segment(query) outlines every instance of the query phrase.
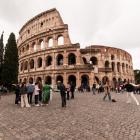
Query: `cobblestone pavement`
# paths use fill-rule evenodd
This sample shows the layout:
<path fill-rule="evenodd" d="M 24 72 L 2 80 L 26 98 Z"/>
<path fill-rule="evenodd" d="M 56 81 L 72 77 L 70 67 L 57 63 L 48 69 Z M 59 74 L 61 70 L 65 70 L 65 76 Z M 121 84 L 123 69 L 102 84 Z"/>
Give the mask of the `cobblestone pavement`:
<path fill-rule="evenodd" d="M 126 103 L 126 94 L 119 94 L 113 93 L 112 97 L 118 101 L 115 103 L 107 101 L 102 101 L 103 94 L 92 95 L 91 93 L 87 93 L 83 94 L 77 93 L 74 100 L 67 101 L 67 108 L 62 110 L 61 106 L 60 97 L 58 93 L 54 94 L 52 102 L 47 106 L 40 107 L 22 108 L 14 104 L 14 95 L 3 96 L 0 101 L 0 140 L 140 140 L 140 106 L 137 106 L 133 101 L 130 105 Z M 140 95 L 136 95 L 136 97 L 140 100 Z"/>

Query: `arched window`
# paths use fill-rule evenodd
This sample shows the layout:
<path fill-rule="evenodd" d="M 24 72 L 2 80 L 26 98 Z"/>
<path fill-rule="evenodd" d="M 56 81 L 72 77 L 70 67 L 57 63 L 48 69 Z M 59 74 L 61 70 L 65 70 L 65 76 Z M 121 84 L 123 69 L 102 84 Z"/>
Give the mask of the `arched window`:
<path fill-rule="evenodd" d="M 40 47 L 42 51 L 44 48 L 44 44 L 43 39 L 40 43 Z"/>
<path fill-rule="evenodd" d="M 51 56 L 47 56 L 46 59 L 46 66 L 48 66 L 52 65 L 52 57 Z"/>
<path fill-rule="evenodd" d="M 29 49 L 29 45 L 26 46 L 26 50 L 28 53 Z"/>
<path fill-rule="evenodd" d="M 42 67 L 42 59 L 43 58 L 39 57 L 37 63 L 38 61 L 38 68 Z"/>
<path fill-rule="evenodd" d="M 47 84 L 51 85 L 52 84 L 52 80 L 51 76 L 47 76 L 46 78 L 45 76 L 45 84 Z"/>
<path fill-rule="evenodd" d="M 74 86 L 75 88 L 76 84 L 76 77 L 73 75 L 71 75 L 68 77 L 68 81 L 71 85 L 71 82 Z"/>
<path fill-rule="evenodd" d="M 122 71 L 125 72 L 125 65 L 126 64 L 122 63 Z"/>
<path fill-rule="evenodd" d="M 112 62 L 112 70 L 114 73 L 115 69 L 115 64 L 116 63 Z"/>
<path fill-rule="evenodd" d="M 24 64 L 24 70 L 27 70 L 28 68 L 28 64 L 27 60 Z"/>
<path fill-rule="evenodd" d="M 90 60 L 91 61 L 93 65 L 97 65 L 98 63 L 98 61 L 96 57 L 91 57 Z"/>
<path fill-rule="evenodd" d="M 81 78 L 81 84 L 85 90 L 89 85 L 89 76 L 87 75 L 82 75 Z"/>
<path fill-rule="evenodd" d="M 82 57 L 84 64 L 87 64 L 87 61 L 85 57 Z"/>
<path fill-rule="evenodd" d="M 120 72 L 120 62 L 117 62 L 117 71 Z"/>
<path fill-rule="evenodd" d="M 20 70 L 21 71 L 23 71 L 23 63 L 21 63 Z"/>
<path fill-rule="evenodd" d="M 49 38 L 48 41 L 48 47 L 53 47 L 53 38 Z"/>
<path fill-rule="evenodd" d="M 57 62 L 57 65 L 63 65 L 63 56 L 64 55 L 58 54 L 56 62 Z"/>
<path fill-rule="evenodd" d="M 115 58 L 115 56 L 113 55 L 111 55 L 111 60 L 114 60 Z"/>
<path fill-rule="evenodd" d="M 75 54 L 71 53 L 68 55 L 68 65 L 72 65 L 76 64 L 76 58 Z"/>
<path fill-rule="evenodd" d="M 56 78 L 56 84 L 59 80 L 60 81 L 63 83 L 63 77 L 60 75 L 59 74 Z"/>
<path fill-rule="evenodd" d="M 109 68 L 109 61 L 105 61 L 105 68 Z"/>
<path fill-rule="evenodd" d="M 64 45 L 64 37 L 63 36 L 59 36 L 58 39 L 58 45 Z"/>
<path fill-rule="evenodd" d="M 33 69 L 34 67 L 34 61 L 35 60 L 31 59 L 30 64 L 30 69 Z"/>

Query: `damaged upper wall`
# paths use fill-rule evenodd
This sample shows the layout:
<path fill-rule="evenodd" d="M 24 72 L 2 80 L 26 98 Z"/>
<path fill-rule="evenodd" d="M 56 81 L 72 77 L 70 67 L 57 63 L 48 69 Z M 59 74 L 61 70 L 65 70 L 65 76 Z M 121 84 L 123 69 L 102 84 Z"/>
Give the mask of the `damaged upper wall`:
<path fill-rule="evenodd" d="M 46 36 L 49 35 L 47 36 L 51 35 L 51 37 L 55 40 L 57 37 L 62 35 L 64 38 L 65 44 L 71 44 L 71 43 L 68 32 L 68 25 L 64 23 L 58 11 L 54 8 L 53 9 L 43 12 L 36 16 L 31 19 L 26 23 L 24 25 L 19 32 L 18 45 L 19 46 L 26 41 L 31 38 L 34 37 L 38 36 L 40 34 L 47 33 Z M 58 34 L 56 33 L 61 33 L 57 36 L 53 37 L 53 34 Z"/>

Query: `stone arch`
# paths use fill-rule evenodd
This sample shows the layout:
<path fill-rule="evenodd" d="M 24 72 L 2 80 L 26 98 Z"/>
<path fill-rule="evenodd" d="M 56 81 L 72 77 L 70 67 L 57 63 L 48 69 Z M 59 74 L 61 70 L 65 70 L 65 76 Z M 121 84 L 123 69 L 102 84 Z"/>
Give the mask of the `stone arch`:
<path fill-rule="evenodd" d="M 111 58 L 111 60 L 115 60 L 115 57 L 112 53 Z"/>
<path fill-rule="evenodd" d="M 25 61 L 24 66 L 24 70 L 27 70 L 28 68 L 28 61 Z"/>
<path fill-rule="evenodd" d="M 63 76 L 59 75 L 56 77 L 56 84 L 59 80 L 60 81 L 63 83 Z"/>
<path fill-rule="evenodd" d="M 37 61 L 38 67 L 39 68 L 43 67 L 42 66 L 42 58 L 40 56 Z"/>
<path fill-rule="evenodd" d="M 87 61 L 85 57 L 82 57 L 84 64 L 87 64 Z"/>
<path fill-rule="evenodd" d="M 23 61 L 20 66 L 20 71 L 23 71 Z"/>
<path fill-rule="evenodd" d="M 125 65 L 126 64 L 122 63 L 122 71 L 125 72 Z"/>
<path fill-rule="evenodd" d="M 105 68 L 109 68 L 109 61 L 105 61 Z"/>
<path fill-rule="evenodd" d="M 43 39 L 42 38 L 39 42 L 40 46 L 40 49 L 43 50 L 45 48 Z"/>
<path fill-rule="evenodd" d="M 58 65 L 63 65 L 63 55 L 62 54 L 58 54 L 56 58 L 57 65 L 60 66 Z"/>
<path fill-rule="evenodd" d="M 52 80 L 51 76 L 46 76 L 45 79 L 45 84 L 47 84 L 51 85 L 52 84 Z"/>
<path fill-rule="evenodd" d="M 70 53 L 68 56 L 68 65 L 72 65 L 76 64 L 76 57 L 74 53 Z"/>
<path fill-rule="evenodd" d="M 98 65 L 98 61 L 96 56 L 95 58 L 94 56 L 90 58 L 90 62 L 91 61 L 93 65 Z"/>
<path fill-rule="evenodd" d="M 60 45 L 64 45 L 64 39 L 63 35 L 59 35 L 57 39 L 58 45 L 59 46 Z"/>
<path fill-rule="evenodd" d="M 48 40 L 48 47 L 53 47 L 53 37 L 49 37 Z"/>
<path fill-rule="evenodd" d="M 120 62 L 117 62 L 117 71 L 120 72 Z"/>
<path fill-rule="evenodd" d="M 52 65 L 52 58 L 49 54 L 46 58 L 46 66 L 48 66 Z"/>
<path fill-rule="evenodd" d="M 38 81 L 42 82 L 42 78 L 41 77 L 37 77 L 36 80 L 36 82 L 40 82 Z"/>
<path fill-rule="evenodd" d="M 29 83 L 33 84 L 34 81 L 32 77 L 29 78 Z"/>
<path fill-rule="evenodd" d="M 33 69 L 34 67 L 34 59 L 31 59 L 30 62 L 30 69 Z"/>
<path fill-rule="evenodd" d="M 112 67 L 112 70 L 114 73 L 115 69 L 115 62 L 113 62 L 111 63 Z"/>
<path fill-rule="evenodd" d="M 25 78 L 24 77 L 23 82 L 27 83 L 27 78 Z"/>
<path fill-rule="evenodd" d="M 76 88 L 76 76 L 74 75 L 69 75 L 68 80 L 69 83 L 71 84 L 72 83 Z"/>
<path fill-rule="evenodd" d="M 89 87 L 89 76 L 85 74 L 81 76 L 81 84 L 85 89 L 88 85 Z"/>
<path fill-rule="evenodd" d="M 37 51 L 37 47 L 35 42 L 33 42 L 32 45 L 33 51 Z"/>
<path fill-rule="evenodd" d="M 29 49 L 29 45 L 26 46 L 26 50 L 28 53 Z"/>

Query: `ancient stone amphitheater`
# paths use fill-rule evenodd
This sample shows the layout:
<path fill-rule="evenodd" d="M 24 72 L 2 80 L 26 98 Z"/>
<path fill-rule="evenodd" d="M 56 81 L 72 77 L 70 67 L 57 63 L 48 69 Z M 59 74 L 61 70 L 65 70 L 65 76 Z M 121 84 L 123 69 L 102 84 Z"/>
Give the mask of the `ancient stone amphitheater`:
<path fill-rule="evenodd" d="M 56 9 L 52 9 L 39 14 L 31 19 L 23 26 L 19 32 L 18 44 L 19 62 L 19 81 L 24 81 L 28 82 L 30 80 L 34 81 L 38 80 L 42 80 L 43 83 L 47 81 L 54 86 L 58 80 L 62 81 L 65 85 L 68 82 L 73 82 L 78 88 L 82 84 L 86 86 L 90 86 L 91 87 L 95 80 L 97 82 L 102 81 L 109 80 L 113 83 L 120 82 L 124 80 L 128 80 L 134 81 L 132 58 L 130 54 L 124 50 L 112 47 L 96 45 L 89 46 L 83 49 L 80 49 L 80 43 L 72 44 L 69 36 L 68 29 L 68 25 L 64 23 L 59 13 Z"/>

